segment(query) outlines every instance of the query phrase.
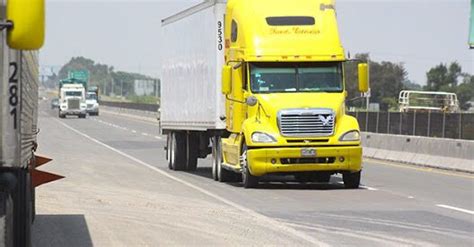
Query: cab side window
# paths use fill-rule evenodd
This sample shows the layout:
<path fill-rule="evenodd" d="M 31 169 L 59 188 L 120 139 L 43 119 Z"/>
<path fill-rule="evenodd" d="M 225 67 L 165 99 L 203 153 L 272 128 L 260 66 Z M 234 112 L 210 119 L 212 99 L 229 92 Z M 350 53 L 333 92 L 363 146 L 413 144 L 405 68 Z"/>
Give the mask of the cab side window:
<path fill-rule="evenodd" d="M 231 27 L 231 40 L 232 42 L 236 42 L 237 41 L 238 33 L 238 26 L 236 22 L 234 21 L 236 20 L 232 20 Z"/>

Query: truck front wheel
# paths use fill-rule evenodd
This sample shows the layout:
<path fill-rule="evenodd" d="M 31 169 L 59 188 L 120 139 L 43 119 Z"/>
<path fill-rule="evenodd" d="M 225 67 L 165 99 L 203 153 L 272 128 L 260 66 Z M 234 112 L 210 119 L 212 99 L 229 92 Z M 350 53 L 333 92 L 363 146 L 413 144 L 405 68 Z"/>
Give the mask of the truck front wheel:
<path fill-rule="evenodd" d="M 343 173 L 343 179 L 345 188 L 350 189 L 355 189 L 359 188 L 361 176 L 361 171 L 360 171 L 353 173 L 349 172 Z"/>

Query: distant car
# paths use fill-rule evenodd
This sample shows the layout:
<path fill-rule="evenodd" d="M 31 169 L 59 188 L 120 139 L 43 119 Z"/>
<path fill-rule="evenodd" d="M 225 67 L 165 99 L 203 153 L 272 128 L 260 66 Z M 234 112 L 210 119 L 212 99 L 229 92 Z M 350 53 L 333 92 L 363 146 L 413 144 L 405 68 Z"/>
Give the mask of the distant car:
<path fill-rule="evenodd" d="M 60 104 L 59 99 L 57 98 L 53 98 L 51 101 L 51 109 L 56 109 L 58 108 L 59 110 Z"/>

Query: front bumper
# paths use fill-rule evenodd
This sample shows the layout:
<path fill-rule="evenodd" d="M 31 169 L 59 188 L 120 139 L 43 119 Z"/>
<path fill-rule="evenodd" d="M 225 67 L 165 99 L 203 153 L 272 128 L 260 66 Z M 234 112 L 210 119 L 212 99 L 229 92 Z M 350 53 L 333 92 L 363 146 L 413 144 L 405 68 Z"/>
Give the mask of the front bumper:
<path fill-rule="evenodd" d="M 85 110 L 61 110 L 60 114 L 63 115 L 83 115 L 87 114 L 87 111 Z"/>
<path fill-rule="evenodd" d="M 98 113 L 99 112 L 99 108 L 98 107 L 94 107 L 92 108 L 87 108 L 87 113 Z"/>
<path fill-rule="evenodd" d="M 302 149 L 308 149 L 308 147 L 269 148 L 263 148 L 249 149 L 247 152 L 247 158 L 251 174 L 255 176 L 260 176 L 271 173 L 285 173 L 298 172 L 321 171 L 345 171 L 356 172 L 362 169 L 362 146 L 339 146 L 335 147 L 310 147 L 316 151 L 316 156 L 312 157 L 302 157 Z"/>

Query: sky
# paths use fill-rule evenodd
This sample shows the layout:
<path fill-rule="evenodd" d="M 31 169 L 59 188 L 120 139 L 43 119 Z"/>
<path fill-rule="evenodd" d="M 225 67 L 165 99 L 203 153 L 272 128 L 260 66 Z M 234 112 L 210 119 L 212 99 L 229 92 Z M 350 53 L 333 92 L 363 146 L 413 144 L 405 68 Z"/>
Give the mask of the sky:
<path fill-rule="evenodd" d="M 352 54 L 369 52 L 373 61 L 390 61 L 404 64 L 410 80 L 422 85 L 426 83 L 426 72 L 432 67 L 441 63 L 460 62 L 464 72 L 474 74 L 474 50 L 469 50 L 467 45 L 469 26 L 470 0 L 381 0 L 377 1 L 359 0 L 336 0 L 336 7 L 340 33 L 344 49 Z M 149 0 L 145 1 L 89 0 L 47 0 L 46 43 L 40 54 L 42 72 L 46 74 L 52 70 L 56 71 L 73 56 L 83 56 L 113 66 L 117 70 L 142 73 L 159 78 L 161 30 L 160 25 L 162 19 L 201 1 L 198 0 Z"/>

